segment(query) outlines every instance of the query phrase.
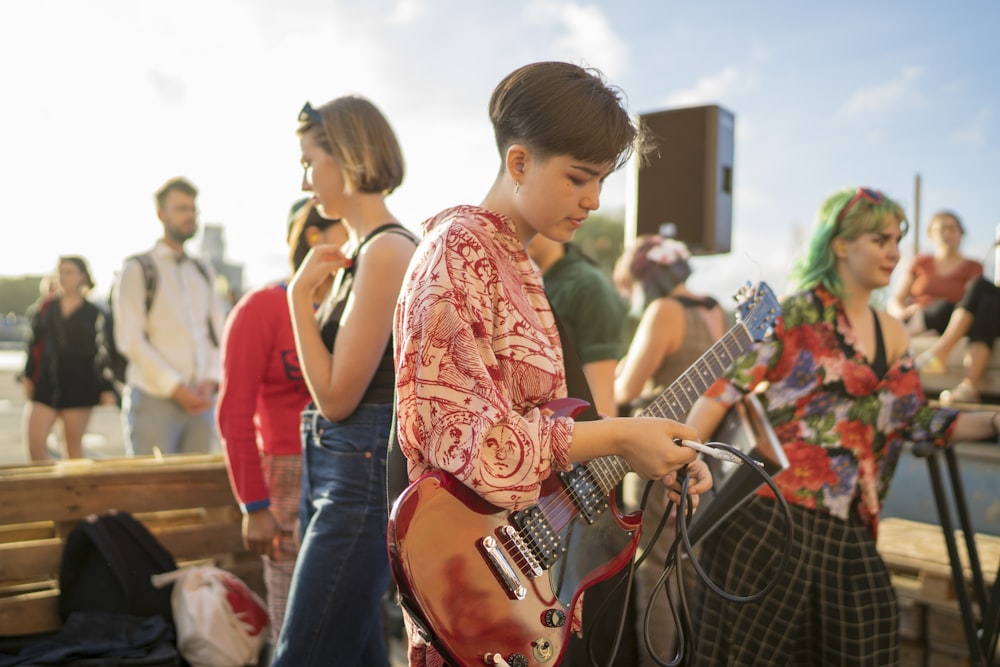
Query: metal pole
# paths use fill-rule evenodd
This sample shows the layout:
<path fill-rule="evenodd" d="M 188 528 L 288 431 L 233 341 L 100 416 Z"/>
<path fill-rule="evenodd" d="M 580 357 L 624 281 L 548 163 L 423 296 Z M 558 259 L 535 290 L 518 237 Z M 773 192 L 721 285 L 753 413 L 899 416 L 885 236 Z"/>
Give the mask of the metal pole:
<path fill-rule="evenodd" d="M 914 181 L 914 197 L 913 218 L 911 221 L 913 234 L 914 256 L 919 255 L 920 235 L 920 206 L 921 184 L 921 178 L 919 173 L 916 173 Z"/>

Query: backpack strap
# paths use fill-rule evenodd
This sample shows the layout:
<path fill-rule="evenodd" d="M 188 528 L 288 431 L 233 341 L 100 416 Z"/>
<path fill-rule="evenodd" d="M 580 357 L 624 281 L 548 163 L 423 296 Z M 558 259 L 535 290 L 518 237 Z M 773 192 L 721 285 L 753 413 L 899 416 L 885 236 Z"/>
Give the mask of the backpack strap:
<path fill-rule="evenodd" d="M 200 258 L 189 257 L 212 291 L 214 291 L 214 283 L 210 276 L 208 268 Z M 219 347 L 219 340 L 214 327 L 210 314 L 207 320 L 207 324 L 210 340 L 215 347 Z"/>
<path fill-rule="evenodd" d="M 148 314 L 151 308 L 157 284 L 157 271 L 151 253 L 147 252 L 134 255 L 128 258 L 137 260 L 142 268 L 145 286 L 145 309 Z M 189 257 L 198 271 L 210 288 L 214 290 L 214 286 L 208 268 L 203 261 L 195 257 Z M 210 316 L 207 321 L 210 340 L 215 347 L 219 347 L 219 341 Z"/>
<path fill-rule="evenodd" d="M 146 252 L 133 255 L 127 258 L 126 262 L 134 260 L 138 261 L 142 270 L 145 288 L 145 310 L 148 314 L 151 309 L 157 283 L 157 275 L 156 268 L 150 253 Z"/>

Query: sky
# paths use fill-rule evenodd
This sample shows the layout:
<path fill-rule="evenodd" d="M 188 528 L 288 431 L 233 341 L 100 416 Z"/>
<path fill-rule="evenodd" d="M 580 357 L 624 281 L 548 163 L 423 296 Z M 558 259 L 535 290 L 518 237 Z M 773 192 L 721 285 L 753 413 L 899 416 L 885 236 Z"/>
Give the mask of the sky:
<path fill-rule="evenodd" d="M 185 0 L 157 3 L 140 0 L 0 0 L 0 275 L 43 274 L 60 254 L 83 254 L 91 263 L 102 292 L 125 256 L 149 248 L 162 233 L 151 195 L 169 176 L 184 175 L 199 187 L 200 222 L 224 224 L 228 260 L 244 264 L 246 288 L 286 276 L 285 227 L 289 205 L 302 195 L 296 116 L 306 99 L 315 105 L 348 93 L 366 96 L 384 112 L 398 135 L 408 167 L 405 182 L 388 200 L 391 211 L 411 228 L 448 205 L 481 202 L 500 165 L 486 111 L 491 89 L 511 70 L 535 60 L 563 60 L 598 69 L 624 92 L 630 112 L 637 115 L 694 105 L 719 104 L 736 118 L 731 253 L 695 259 L 691 287 L 725 299 L 748 281 L 765 280 L 778 292 L 823 199 L 840 188 L 867 184 L 899 201 L 920 229 L 904 240 L 904 263 L 917 247 L 927 250 L 926 221 L 939 208 L 956 210 L 968 229 L 962 250 L 993 268 L 993 241 L 1000 222 L 1000 0 L 860 2 L 612 0 L 480 2 L 465 0 Z M 631 165 L 607 179 L 598 214 L 623 215 L 633 191 Z"/>

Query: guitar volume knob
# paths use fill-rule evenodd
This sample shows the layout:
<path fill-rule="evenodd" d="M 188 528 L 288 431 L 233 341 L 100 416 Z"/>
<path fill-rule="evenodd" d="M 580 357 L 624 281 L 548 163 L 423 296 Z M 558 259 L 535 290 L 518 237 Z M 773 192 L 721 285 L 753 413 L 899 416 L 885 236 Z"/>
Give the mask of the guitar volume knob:
<path fill-rule="evenodd" d="M 507 659 L 508 664 L 512 667 L 529 667 L 529 662 L 526 656 L 518 653 L 512 653 Z"/>
<path fill-rule="evenodd" d="M 566 615 L 564 611 L 557 609 L 550 609 L 545 611 L 543 618 L 543 625 L 547 627 L 554 628 L 562 627 L 566 621 Z"/>

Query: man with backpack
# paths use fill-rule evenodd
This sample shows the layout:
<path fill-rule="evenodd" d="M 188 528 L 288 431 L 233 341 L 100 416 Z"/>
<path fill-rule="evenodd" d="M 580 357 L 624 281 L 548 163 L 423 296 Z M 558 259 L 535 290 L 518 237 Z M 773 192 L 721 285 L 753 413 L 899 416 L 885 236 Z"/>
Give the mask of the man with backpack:
<path fill-rule="evenodd" d="M 123 430 L 127 450 L 132 455 L 205 452 L 219 450 L 214 423 L 214 407 L 220 372 L 218 336 L 224 324 L 223 303 L 214 288 L 214 275 L 209 265 L 184 253 L 184 245 L 197 231 L 196 189 L 188 180 L 179 177 L 167 181 L 155 194 L 157 214 L 163 226 L 163 235 L 149 252 L 127 258 L 113 290 L 112 306 L 115 347 L 128 361 L 122 400 Z"/>

